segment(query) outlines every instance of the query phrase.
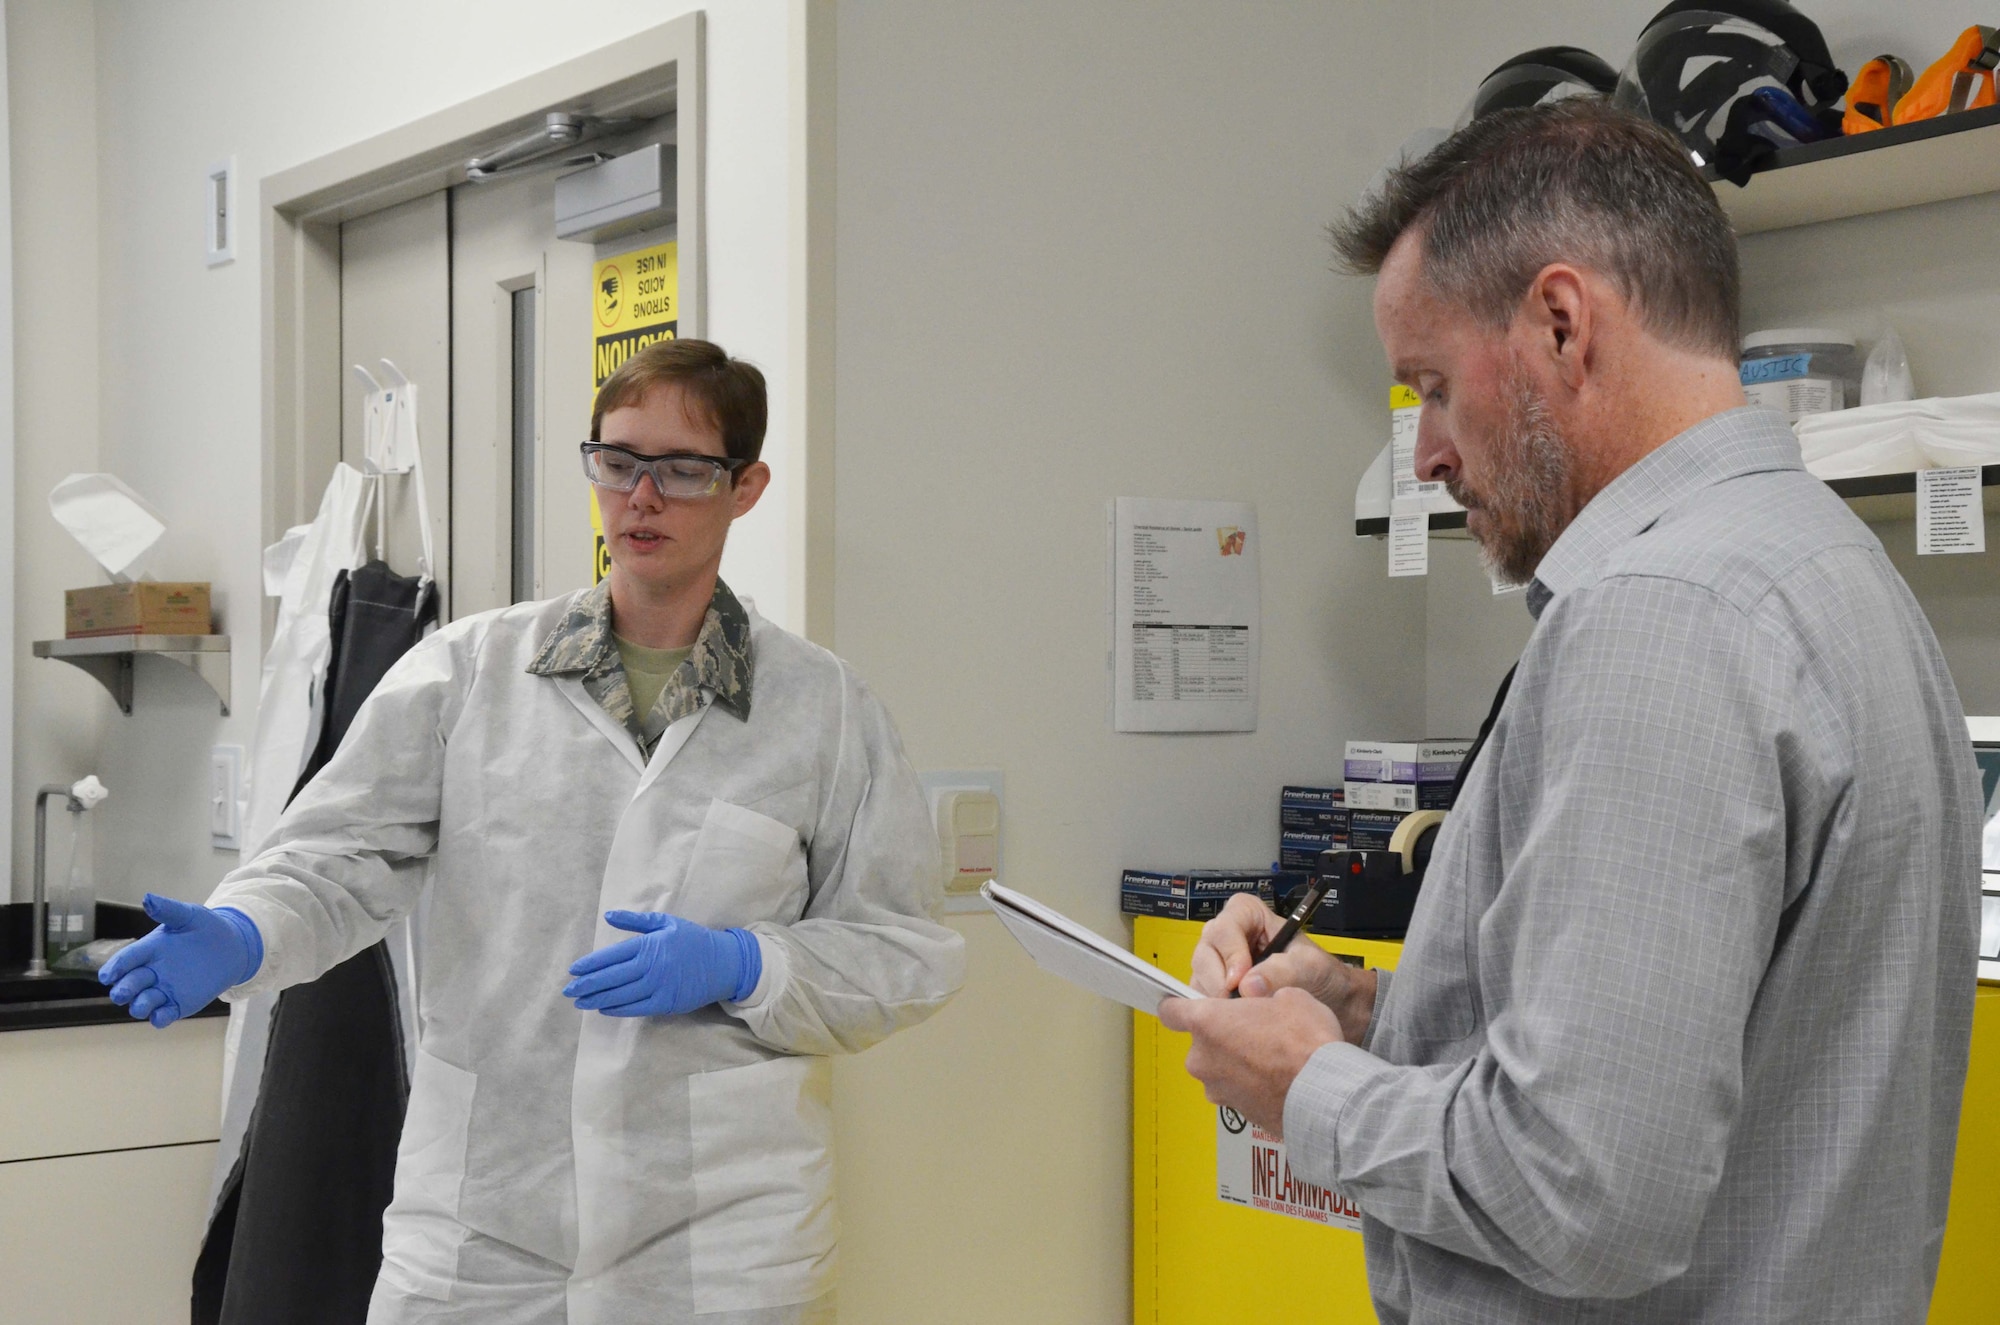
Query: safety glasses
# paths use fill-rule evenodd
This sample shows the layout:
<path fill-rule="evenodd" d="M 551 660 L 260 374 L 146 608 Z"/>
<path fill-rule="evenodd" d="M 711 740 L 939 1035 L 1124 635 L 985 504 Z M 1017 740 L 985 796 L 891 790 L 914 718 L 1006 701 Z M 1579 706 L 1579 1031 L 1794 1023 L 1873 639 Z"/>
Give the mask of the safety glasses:
<path fill-rule="evenodd" d="M 664 498 L 702 498 L 716 492 L 725 474 L 731 474 L 750 462 L 742 459 L 719 458 L 690 452 L 648 457 L 606 443 L 586 442 L 581 445 L 584 470 L 591 483 L 619 492 L 634 491 L 642 476 L 650 477 L 657 492 Z"/>

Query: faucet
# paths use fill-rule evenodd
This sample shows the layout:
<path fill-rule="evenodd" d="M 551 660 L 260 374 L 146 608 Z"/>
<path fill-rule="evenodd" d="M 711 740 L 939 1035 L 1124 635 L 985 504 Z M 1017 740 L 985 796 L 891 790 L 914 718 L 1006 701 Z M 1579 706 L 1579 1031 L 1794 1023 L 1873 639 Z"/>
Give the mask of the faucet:
<path fill-rule="evenodd" d="M 52 974 L 46 962 L 47 943 L 46 912 L 47 825 L 46 810 L 48 801 L 53 797 L 63 797 L 71 811 L 80 813 L 87 808 L 70 787 L 52 784 L 42 787 L 37 793 L 35 805 L 35 845 L 32 902 L 31 907 L 32 953 L 26 976 L 31 977 L 46 977 Z"/>

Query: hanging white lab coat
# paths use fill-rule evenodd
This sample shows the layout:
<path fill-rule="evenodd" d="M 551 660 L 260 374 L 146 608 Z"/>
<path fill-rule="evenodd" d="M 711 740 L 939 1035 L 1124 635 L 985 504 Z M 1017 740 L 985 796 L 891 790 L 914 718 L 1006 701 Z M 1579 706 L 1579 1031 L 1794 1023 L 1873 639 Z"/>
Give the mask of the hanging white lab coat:
<path fill-rule="evenodd" d="M 263 659 L 255 736 L 251 751 L 249 793 L 239 840 L 253 853 L 274 827 L 319 736 L 317 697 L 331 653 L 329 609 L 337 575 L 360 566 L 365 558 L 365 527 L 372 502 L 368 479 L 347 464 L 336 464 L 314 522 L 306 528 L 285 570 L 272 642 Z M 240 1155 L 260 1086 L 275 994 L 238 1001 L 225 1038 L 221 1138 L 210 1194 L 211 1211 Z"/>
<path fill-rule="evenodd" d="M 837 658 L 751 614 L 752 698 L 748 718 L 712 703 L 670 727 L 650 760 L 574 679 L 532 675 L 527 669 L 571 602 L 564 599 L 506 609 L 457 622 L 413 649 L 378 686 L 331 763 L 286 813 L 269 848 L 223 882 L 209 902 L 248 913 L 266 939 L 265 965 L 233 998 L 309 980 L 377 940 L 432 881 L 420 957 L 419 1048 L 370 1325 L 430 1322 L 597 1325 L 691 1320 L 767 1325 L 824 1318 L 831 1300 L 835 1250 L 827 1054 L 861 1049 L 935 1011 L 962 983 L 962 939 L 932 919 L 939 895 L 936 844 L 925 802 L 884 709 Z M 747 926 L 760 942 L 764 975 L 748 999 L 683 1016 L 622 1019 L 578 1011 L 559 993 L 573 959 L 624 937 L 601 919 L 610 908 L 669 912 L 709 926 Z"/>

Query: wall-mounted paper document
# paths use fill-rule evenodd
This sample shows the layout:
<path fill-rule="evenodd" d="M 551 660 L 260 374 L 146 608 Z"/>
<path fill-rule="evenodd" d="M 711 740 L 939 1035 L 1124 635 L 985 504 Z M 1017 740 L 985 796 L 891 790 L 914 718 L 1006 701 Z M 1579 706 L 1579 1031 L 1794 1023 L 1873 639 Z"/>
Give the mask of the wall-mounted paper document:
<path fill-rule="evenodd" d="M 1200 998 L 1191 987 L 1030 897 L 989 880 L 980 891 L 1001 921 L 1039 966 L 1093 992 L 1143 1012 L 1156 1015 L 1159 1003 L 1166 997 Z"/>
<path fill-rule="evenodd" d="M 1259 546 L 1254 505 L 1245 503 L 1117 498 L 1114 504 L 1114 728 L 1131 732 L 1251 731 L 1256 729 L 1260 641 Z"/>

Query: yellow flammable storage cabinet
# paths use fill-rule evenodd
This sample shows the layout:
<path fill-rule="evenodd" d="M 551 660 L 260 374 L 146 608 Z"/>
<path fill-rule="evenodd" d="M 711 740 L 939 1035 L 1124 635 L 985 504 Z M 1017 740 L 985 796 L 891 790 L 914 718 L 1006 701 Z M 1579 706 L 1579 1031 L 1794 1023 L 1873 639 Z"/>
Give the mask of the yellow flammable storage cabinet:
<path fill-rule="evenodd" d="M 1337 1323 L 1374 1321 L 1359 1233 L 1341 1225 L 1347 1212 L 1337 1197 L 1295 1184 L 1280 1162 L 1250 1168 L 1250 1200 L 1297 1211 L 1285 1215 L 1218 1197 L 1218 1135 L 1239 1146 L 1245 1142 L 1204 1098 L 1202 1087 L 1183 1070 L 1189 1037 L 1164 1030 L 1152 1016 L 1133 1014 L 1134 1321 L 1142 1325 L 1208 1325 L 1217 1320 L 1275 1320 Z M 1977 990 L 1971 1064 L 1966 1086 L 1950 1213 L 1930 1325 L 1987 1325 L 2000 1317 L 2000 1272 L 1994 1266 L 2000 1244 L 2000 988 L 1983 984 Z M 1187 979 L 1200 923 L 1138 916 L 1133 951 L 1164 970 Z M 1324 948 L 1353 962 L 1393 969 L 1402 945 L 1311 935 Z"/>

